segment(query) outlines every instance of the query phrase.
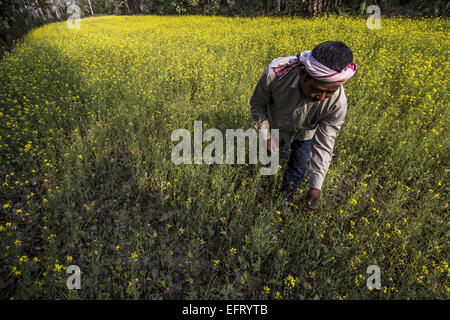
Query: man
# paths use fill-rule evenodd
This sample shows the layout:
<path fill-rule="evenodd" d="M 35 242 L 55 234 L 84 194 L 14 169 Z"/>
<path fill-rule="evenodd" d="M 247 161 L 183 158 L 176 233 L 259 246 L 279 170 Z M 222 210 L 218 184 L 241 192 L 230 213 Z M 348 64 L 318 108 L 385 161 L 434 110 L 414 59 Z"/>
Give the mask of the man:
<path fill-rule="evenodd" d="M 293 200 L 295 194 L 306 173 L 308 157 L 310 161 L 309 173 L 310 179 L 310 188 L 306 196 L 306 205 L 303 209 L 307 211 L 318 209 L 313 205 L 320 197 L 321 188 L 332 158 L 335 139 L 345 120 L 347 109 L 347 99 L 342 84 L 354 75 L 357 68 L 352 52 L 344 43 L 336 41 L 327 41 L 318 45 L 311 51 L 303 51 L 296 56 L 283 57 L 272 60 L 265 69 L 257 84 L 250 101 L 251 110 L 256 129 L 279 129 L 280 138 L 291 147 L 287 168 L 284 173 L 281 190 L 287 197 L 285 210 Z M 268 135 L 267 140 L 267 150 L 273 154 L 278 154 L 278 147 Z"/>

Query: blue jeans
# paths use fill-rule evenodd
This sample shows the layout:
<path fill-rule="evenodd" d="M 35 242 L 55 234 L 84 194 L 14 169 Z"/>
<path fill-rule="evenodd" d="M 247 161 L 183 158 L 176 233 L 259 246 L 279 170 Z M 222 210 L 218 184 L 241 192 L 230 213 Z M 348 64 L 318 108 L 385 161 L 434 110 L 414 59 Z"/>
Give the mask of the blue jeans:
<path fill-rule="evenodd" d="M 289 160 L 288 161 L 287 168 L 284 173 L 281 189 L 282 193 L 287 196 L 287 200 L 289 203 L 293 201 L 294 196 L 305 175 L 307 168 L 307 163 L 311 149 L 312 141 L 313 139 L 302 141 L 296 140 L 291 143 L 290 148 Z"/>

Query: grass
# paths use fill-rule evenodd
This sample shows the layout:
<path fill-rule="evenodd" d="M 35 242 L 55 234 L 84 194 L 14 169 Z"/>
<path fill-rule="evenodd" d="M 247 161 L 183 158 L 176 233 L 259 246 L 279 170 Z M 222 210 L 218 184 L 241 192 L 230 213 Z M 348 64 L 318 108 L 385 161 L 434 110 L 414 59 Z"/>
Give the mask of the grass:
<path fill-rule="evenodd" d="M 363 18 L 333 17 L 319 19 L 125 16 L 82 19 L 80 30 L 68 29 L 64 23 L 52 23 L 31 31 L 13 52 L 4 56 L 0 64 L 0 255 L 0 296 L 11 299 L 350 299 L 448 299 L 450 294 L 448 187 L 449 141 L 448 74 L 449 25 L 446 19 L 383 19 L 381 30 L 369 30 Z M 260 165 L 174 165 L 171 160 L 171 131 L 183 127 L 193 133 L 194 120 L 202 120 L 204 129 L 250 128 L 253 124 L 248 103 L 257 80 L 270 60 L 308 50 L 324 40 L 342 40 L 352 48 L 359 67 L 357 74 L 345 85 L 349 103 L 346 121 L 337 139 L 332 164 L 323 185 L 319 211 L 300 213 L 309 179 L 305 179 L 295 199 L 295 218 L 285 217 L 276 198 L 286 161 L 279 162 L 283 169 L 273 176 L 259 176 Z M 81 290 L 67 290 L 65 269 L 72 264 L 81 268 Z M 381 270 L 381 290 L 369 290 L 366 285 L 368 266 L 376 264 Z"/>

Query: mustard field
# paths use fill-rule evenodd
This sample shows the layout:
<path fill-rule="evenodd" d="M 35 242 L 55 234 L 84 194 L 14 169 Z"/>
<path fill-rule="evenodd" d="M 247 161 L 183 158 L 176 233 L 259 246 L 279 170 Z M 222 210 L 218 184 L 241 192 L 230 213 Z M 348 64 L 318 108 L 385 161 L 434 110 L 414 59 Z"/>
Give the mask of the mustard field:
<path fill-rule="evenodd" d="M 311 19 L 289 18 L 234 18 L 195 16 L 109 16 L 81 19 L 81 29 L 70 29 L 65 22 L 48 24 L 30 32 L 0 63 L 0 296 L 4 299 L 415 299 L 446 299 L 450 298 L 449 179 L 449 22 L 445 19 L 381 18 L 381 29 L 368 29 L 365 18 L 335 17 Z M 322 189 L 318 211 L 300 212 L 309 182 L 304 180 L 294 202 L 295 217 L 284 216 L 277 197 L 287 160 L 280 159 L 280 170 L 273 176 L 260 176 L 261 164 L 173 164 L 171 132 L 182 127 L 192 132 L 195 121 L 202 121 L 203 128 L 232 129 L 253 127 L 249 101 L 261 72 L 273 58 L 295 55 L 327 40 L 343 41 L 352 49 L 359 68 L 355 76 L 344 85 L 349 104 L 346 121 L 336 140 L 333 159 Z M 67 285 L 69 265 L 77 265 L 81 273 L 81 290 L 69 290 Z M 375 264 L 381 271 L 381 288 L 369 289 L 367 268 Z"/>

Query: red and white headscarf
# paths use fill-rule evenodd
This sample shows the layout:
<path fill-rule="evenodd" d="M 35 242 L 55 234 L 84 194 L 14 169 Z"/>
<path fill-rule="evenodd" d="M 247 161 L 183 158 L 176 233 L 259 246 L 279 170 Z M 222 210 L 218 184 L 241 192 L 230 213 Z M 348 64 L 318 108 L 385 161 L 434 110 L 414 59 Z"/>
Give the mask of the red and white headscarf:
<path fill-rule="evenodd" d="M 279 79 L 280 79 L 286 75 L 291 69 L 298 65 L 302 63 L 305 67 L 306 71 L 314 78 L 321 81 L 329 83 L 343 84 L 354 75 L 357 69 L 357 64 L 353 61 L 348 65 L 340 72 L 334 70 L 329 68 L 318 61 L 312 56 L 311 51 L 302 51 L 294 58 L 285 63 L 272 68 Z"/>

